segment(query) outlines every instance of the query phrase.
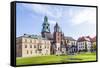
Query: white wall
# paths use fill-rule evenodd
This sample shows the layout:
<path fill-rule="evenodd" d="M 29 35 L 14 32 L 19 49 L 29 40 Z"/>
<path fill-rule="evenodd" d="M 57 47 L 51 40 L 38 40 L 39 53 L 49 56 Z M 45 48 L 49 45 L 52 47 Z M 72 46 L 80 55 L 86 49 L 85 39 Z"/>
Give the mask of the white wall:
<path fill-rule="evenodd" d="M 14 68 L 9 65 L 10 63 L 10 2 L 13 0 L 0 0 L 0 68 Z M 84 67 L 89 68 L 99 68 L 100 64 L 100 62 L 95 62 L 93 63 L 85 63 L 71 64 L 67 64 L 57 65 L 53 65 L 39 66 L 35 66 L 34 68 L 81 68 L 79 67 L 84 68 Z M 99 3 L 100 5 L 100 0 L 28 0 L 29 1 L 34 1 L 43 2 L 60 3 L 75 4 L 92 5 L 98 5 L 100 7 L 100 6 Z M 25 68 L 32 68 L 34 67 L 32 66 L 30 67 L 22 67 Z M 98 48 L 99 51 L 100 52 L 100 46 L 98 47 L 99 49 Z M 100 53 L 99 52 L 99 55 L 100 57 Z M 99 7 L 99 12 L 100 10 L 100 9 Z M 23 0 L 26 1 L 27 1 L 27 0 Z M 100 15 L 99 18 L 100 20 Z M 100 30 L 100 25 L 99 28 Z M 99 41 L 100 43 L 100 40 Z"/>

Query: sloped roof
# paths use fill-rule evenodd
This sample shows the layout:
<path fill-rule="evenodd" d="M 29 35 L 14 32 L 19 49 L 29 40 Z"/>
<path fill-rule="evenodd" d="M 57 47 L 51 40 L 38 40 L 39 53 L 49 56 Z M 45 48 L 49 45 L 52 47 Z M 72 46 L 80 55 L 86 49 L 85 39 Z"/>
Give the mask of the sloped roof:
<path fill-rule="evenodd" d="M 65 36 L 64 38 L 67 40 L 73 41 L 77 41 L 71 37 Z"/>
<path fill-rule="evenodd" d="M 86 38 L 84 35 L 83 37 L 79 37 L 77 41 L 78 42 L 87 41 L 91 41 L 89 37 L 88 39 L 87 35 Z"/>
<path fill-rule="evenodd" d="M 24 34 L 25 35 L 19 37 L 22 37 L 27 38 L 38 39 L 42 39 L 47 40 L 47 38 L 44 38 L 40 35 L 34 35 Z"/>
<path fill-rule="evenodd" d="M 91 42 L 96 42 L 96 36 L 92 38 Z"/>
<path fill-rule="evenodd" d="M 47 33 L 46 36 L 47 39 L 52 40 L 53 39 L 53 35 L 49 33 Z"/>

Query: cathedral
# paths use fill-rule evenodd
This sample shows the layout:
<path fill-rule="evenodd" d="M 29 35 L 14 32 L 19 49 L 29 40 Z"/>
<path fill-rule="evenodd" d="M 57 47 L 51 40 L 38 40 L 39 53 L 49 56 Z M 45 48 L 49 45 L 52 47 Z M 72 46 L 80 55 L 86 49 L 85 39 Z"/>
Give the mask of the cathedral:
<path fill-rule="evenodd" d="M 58 55 L 62 54 L 66 54 L 67 46 L 67 40 L 63 39 L 65 38 L 64 35 L 64 34 L 61 29 L 59 25 L 58 24 L 57 22 L 54 27 L 54 31 L 52 34 L 50 31 L 50 24 L 49 24 L 47 16 L 45 16 L 44 19 L 44 21 L 42 25 L 43 26 L 42 29 L 41 33 L 42 37 L 47 38 L 49 41 L 50 39 L 51 45 L 51 54 L 55 54 Z"/>
<path fill-rule="evenodd" d="M 19 57 L 25 57 L 38 56 L 53 55 L 59 55 L 74 54 L 72 53 L 77 52 L 76 40 L 71 37 L 64 36 L 64 34 L 61 29 L 57 22 L 56 23 L 54 26 L 54 29 L 52 33 L 50 30 L 50 25 L 48 21 L 48 17 L 46 16 L 45 15 L 44 20 L 42 26 L 41 35 L 33 35 L 25 34 L 22 36 L 16 38 L 16 56 Z"/>
<path fill-rule="evenodd" d="M 86 51 L 90 52 L 91 50 L 92 44 L 95 43 L 96 43 L 96 38 L 95 40 L 96 36 L 93 40 L 94 41 L 90 41 L 92 40 L 89 36 L 83 37 L 81 37 L 77 40 L 73 39 L 72 37 L 66 36 L 64 34 L 57 22 L 55 24 L 53 28 L 54 28 L 53 32 L 50 31 L 50 25 L 48 21 L 48 17 L 46 16 L 45 15 L 44 20 L 42 26 L 41 35 L 33 35 L 25 34 L 22 36 L 16 38 L 16 56 L 19 57 L 25 57 L 38 56 L 53 55 L 68 55 L 72 54 L 73 55 L 78 53 L 76 52 L 85 52 L 83 51 L 87 52 Z"/>

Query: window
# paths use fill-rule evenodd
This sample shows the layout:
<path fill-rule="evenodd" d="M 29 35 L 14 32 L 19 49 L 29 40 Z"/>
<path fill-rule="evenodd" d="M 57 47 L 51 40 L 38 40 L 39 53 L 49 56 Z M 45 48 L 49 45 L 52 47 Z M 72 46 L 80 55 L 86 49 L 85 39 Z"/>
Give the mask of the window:
<path fill-rule="evenodd" d="M 60 50 L 60 48 L 57 49 Z"/>
<path fill-rule="evenodd" d="M 27 42 L 27 39 L 25 39 L 25 42 Z"/>
<path fill-rule="evenodd" d="M 83 48 L 83 46 L 80 47 Z"/>
<path fill-rule="evenodd" d="M 84 46 L 81 47 L 84 48 Z"/>
<path fill-rule="evenodd" d="M 30 45 L 30 48 L 32 48 L 32 45 Z"/>
<path fill-rule="evenodd" d="M 48 30 L 48 25 L 47 28 Z"/>
<path fill-rule="evenodd" d="M 40 48 L 43 48 L 41 46 L 40 44 Z"/>
<path fill-rule="evenodd" d="M 25 45 L 25 48 L 27 48 L 27 45 Z"/>
<path fill-rule="evenodd" d="M 34 45 L 34 48 L 36 48 L 36 45 Z"/>
<path fill-rule="evenodd" d="M 45 47 L 46 49 L 46 44 Z"/>
<path fill-rule="evenodd" d="M 27 49 L 27 53 L 28 55 L 28 51 Z"/>
<path fill-rule="evenodd" d="M 32 51 L 31 49 L 31 53 L 32 55 Z"/>

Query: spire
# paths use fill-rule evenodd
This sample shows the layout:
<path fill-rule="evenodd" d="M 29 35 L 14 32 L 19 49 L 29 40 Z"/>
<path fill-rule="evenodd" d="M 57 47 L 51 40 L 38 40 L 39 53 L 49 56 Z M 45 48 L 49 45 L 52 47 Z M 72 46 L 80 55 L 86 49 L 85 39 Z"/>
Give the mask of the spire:
<path fill-rule="evenodd" d="M 59 27 L 57 21 L 55 27 Z"/>
<path fill-rule="evenodd" d="M 46 15 L 44 18 L 44 22 L 47 23 L 48 21 L 48 19 Z"/>
<path fill-rule="evenodd" d="M 56 21 L 56 25 L 54 27 L 54 32 L 61 32 L 61 30 L 57 22 Z"/>
<path fill-rule="evenodd" d="M 48 17 L 46 15 L 44 18 L 44 21 L 42 25 L 43 26 L 42 31 L 43 32 L 50 32 L 50 24 L 48 22 Z"/>

